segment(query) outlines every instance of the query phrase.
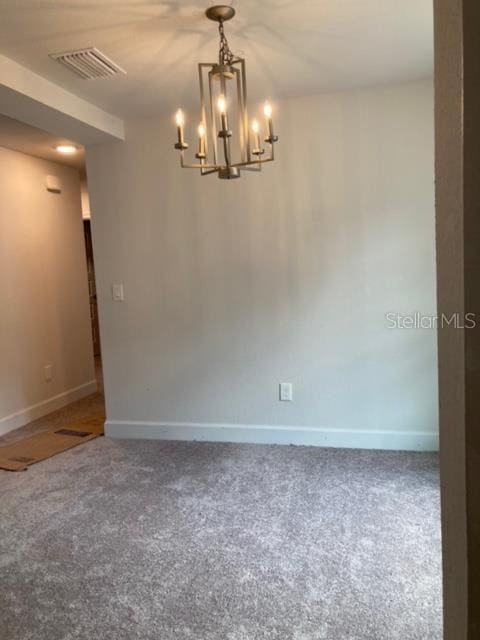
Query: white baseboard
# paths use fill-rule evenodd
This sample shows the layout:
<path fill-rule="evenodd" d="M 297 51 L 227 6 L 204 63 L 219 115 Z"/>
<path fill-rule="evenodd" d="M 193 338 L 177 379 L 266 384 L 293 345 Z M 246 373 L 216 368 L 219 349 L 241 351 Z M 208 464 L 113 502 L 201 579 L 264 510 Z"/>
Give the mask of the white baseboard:
<path fill-rule="evenodd" d="M 25 425 L 33 420 L 37 419 L 65 406 L 70 403 L 89 395 L 97 391 L 97 380 L 93 380 L 73 388 L 9 415 L 0 419 L 0 436 L 20 427 Z"/>
<path fill-rule="evenodd" d="M 306 427 L 226 424 L 186 423 L 168 423 L 107 420 L 105 427 L 107 436 L 113 438 L 173 440 L 244 443 L 320 446 L 327 447 L 390 450 L 438 451 L 439 446 L 438 434 L 425 432 L 404 432 L 345 430 L 325 429 Z"/>

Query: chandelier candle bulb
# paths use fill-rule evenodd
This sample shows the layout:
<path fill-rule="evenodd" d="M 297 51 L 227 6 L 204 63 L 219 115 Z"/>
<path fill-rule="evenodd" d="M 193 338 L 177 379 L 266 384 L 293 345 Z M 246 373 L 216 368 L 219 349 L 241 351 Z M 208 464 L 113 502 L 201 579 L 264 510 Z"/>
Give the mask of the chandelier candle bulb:
<path fill-rule="evenodd" d="M 217 105 L 221 118 L 221 130 L 218 137 L 230 137 L 231 133 L 228 128 L 227 112 L 225 95 L 221 95 L 218 99 Z"/>
<path fill-rule="evenodd" d="M 264 114 L 267 120 L 268 132 L 268 136 L 264 141 L 272 143 L 278 141 L 278 137 L 274 135 L 272 115 L 272 106 L 267 100 L 264 104 Z"/>
<path fill-rule="evenodd" d="M 226 102 L 225 97 L 224 95 L 220 95 L 217 102 L 218 109 L 221 115 L 226 115 Z"/>
<path fill-rule="evenodd" d="M 184 130 L 183 132 L 184 124 L 184 115 L 182 110 L 178 109 L 175 115 L 175 119 L 177 127 L 177 132 L 178 140 L 174 147 L 177 149 L 183 150 L 188 148 L 188 144 L 185 143 L 184 138 Z"/>
<path fill-rule="evenodd" d="M 254 148 L 252 151 L 253 154 L 258 156 L 264 153 L 264 149 L 261 149 L 260 142 L 259 131 L 260 129 L 259 124 L 257 120 L 253 120 L 252 123 L 252 130 L 254 134 Z"/>
<path fill-rule="evenodd" d="M 175 115 L 175 117 L 176 123 L 179 128 L 183 127 L 184 123 L 184 118 L 183 111 L 180 109 L 178 109 Z"/>
<path fill-rule="evenodd" d="M 203 123 L 200 123 L 198 127 L 198 152 L 195 156 L 199 159 L 206 159 L 205 142 L 205 128 Z"/>

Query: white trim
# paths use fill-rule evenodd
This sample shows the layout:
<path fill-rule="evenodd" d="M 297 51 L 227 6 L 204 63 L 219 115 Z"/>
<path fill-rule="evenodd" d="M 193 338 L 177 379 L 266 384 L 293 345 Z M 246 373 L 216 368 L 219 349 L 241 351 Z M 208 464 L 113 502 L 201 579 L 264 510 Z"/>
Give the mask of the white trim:
<path fill-rule="evenodd" d="M 73 388 L 16 412 L 0 419 L 0 436 L 20 427 L 34 420 L 44 416 L 73 402 L 97 391 L 97 380 L 92 380 L 88 382 Z"/>
<path fill-rule="evenodd" d="M 394 450 L 437 451 L 439 447 L 438 434 L 432 432 L 347 430 L 327 429 L 308 427 L 253 425 L 229 424 L 144 422 L 138 421 L 108 420 L 105 425 L 106 435 L 113 438 L 175 440 L 246 443 L 320 446 L 326 447 Z"/>

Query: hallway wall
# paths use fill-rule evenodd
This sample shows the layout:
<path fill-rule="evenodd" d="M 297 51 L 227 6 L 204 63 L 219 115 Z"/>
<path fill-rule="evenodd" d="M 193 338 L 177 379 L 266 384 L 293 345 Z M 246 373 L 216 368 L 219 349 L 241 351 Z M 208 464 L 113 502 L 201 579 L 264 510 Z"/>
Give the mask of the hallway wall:
<path fill-rule="evenodd" d="M 77 170 L 0 147 L 0 434 L 22 425 L 71 401 L 93 392 L 96 388 L 89 311 L 88 290 L 80 197 L 80 182 Z M 47 192 L 45 181 L 48 174 L 61 179 L 62 193 Z M 51 380 L 46 380 L 45 368 L 51 364 Z"/>

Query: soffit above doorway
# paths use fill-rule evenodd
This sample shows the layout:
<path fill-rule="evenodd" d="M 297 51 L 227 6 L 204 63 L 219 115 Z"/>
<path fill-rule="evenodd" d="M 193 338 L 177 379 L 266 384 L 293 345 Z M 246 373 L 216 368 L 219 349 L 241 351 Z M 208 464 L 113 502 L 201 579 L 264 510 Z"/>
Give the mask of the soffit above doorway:
<path fill-rule="evenodd" d="M 80 145 L 75 144 L 77 151 L 74 155 L 63 155 L 56 151 L 55 147 L 61 143 L 70 142 L 52 135 L 46 132 L 6 116 L 0 115 L 0 147 L 5 147 L 17 151 L 76 168 L 83 171 L 85 166 L 85 155 L 84 148 Z"/>

